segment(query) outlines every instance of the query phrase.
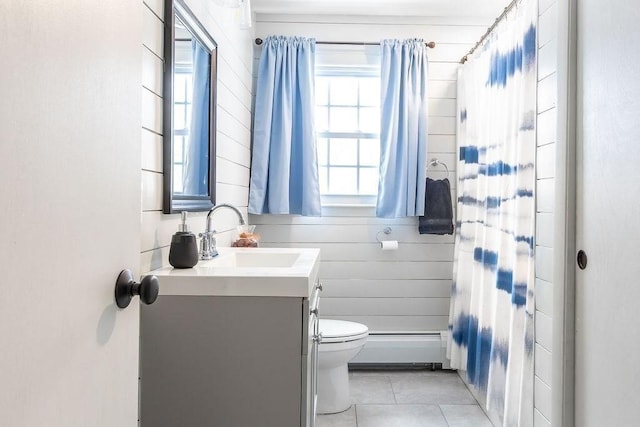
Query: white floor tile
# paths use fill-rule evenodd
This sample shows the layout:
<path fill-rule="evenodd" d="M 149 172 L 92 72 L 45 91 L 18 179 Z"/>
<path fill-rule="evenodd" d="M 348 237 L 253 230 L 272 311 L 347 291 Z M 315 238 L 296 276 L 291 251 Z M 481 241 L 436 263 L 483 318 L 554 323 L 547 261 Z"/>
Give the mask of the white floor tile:
<path fill-rule="evenodd" d="M 395 404 L 396 402 L 392 389 L 390 380 L 388 376 L 354 376 L 350 378 L 350 392 L 353 404 Z"/>
<path fill-rule="evenodd" d="M 351 397 L 354 404 L 349 410 L 339 414 L 318 416 L 317 427 L 324 427 L 463 427 L 492 427 L 491 423 L 464 384 L 456 372 L 444 370 L 435 371 L 425 370 L 373 370 L 369 371 L 357 370 L 350 372 L 350 381 Z"/>
<path fill-rule="evenodd" d="M 472 395 L 457 374 L 453 372 L 440 371 L 433 373 L 405 373 L 394 375 L 390 377 L 394 394 L 398 404 L 475 404 L 477 403 Z"/>
<path fill-rule="evenodd" d="M 318 415 L 316 419 L 316 427 L 357 427 L 356 418 L 355 406 L 353 406 L 349 409 L 341 413 L 328 415 Z"/>
<path fill-rule="evenodd" d="M 447 427 L 447 423 L 440 409 L 437 405 L 357 405 L 356 408 L 358 427 Z"/>
<path fill-rule="evenodd" d="M 482 410 L 478 405 L 440 405 L 449 427 L 493 427 L 491 423 Z"/>

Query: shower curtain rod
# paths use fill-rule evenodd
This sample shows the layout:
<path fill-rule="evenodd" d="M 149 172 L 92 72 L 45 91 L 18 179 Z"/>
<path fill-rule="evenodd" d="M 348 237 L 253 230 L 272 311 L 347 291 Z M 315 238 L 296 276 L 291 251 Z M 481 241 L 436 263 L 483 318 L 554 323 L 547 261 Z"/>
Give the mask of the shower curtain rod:
<path fill-rule="evenodd" d="M 468 56 L 472 55 L 473 53 L 491 33 L 499 23 L 509 12 L 511 10 L 515 7 L 519 0 L 512 0 L 512 2 L 507 6 L 499 17 L 495 21 L 487 30 L 486 32 L 469 52 L 461 58 L 460 63 L 463 64 L 468 60 Z"/>
<path fill-rule="evenodd" d="M 336 41 L 332 42 L 328 41 L 316 41 L 316 44 L 340 45 L 371 45 L 371 46 L 381 44 L 378 42 L 356 42 Z M 430 48 L 435 48 L 436 44 L 433 40 L 429 42 L 425 42 L 425 45 Z M 256 45 L 261 45 L 264 41 L 260 38 L 256 38 L 255 41 Z"/>

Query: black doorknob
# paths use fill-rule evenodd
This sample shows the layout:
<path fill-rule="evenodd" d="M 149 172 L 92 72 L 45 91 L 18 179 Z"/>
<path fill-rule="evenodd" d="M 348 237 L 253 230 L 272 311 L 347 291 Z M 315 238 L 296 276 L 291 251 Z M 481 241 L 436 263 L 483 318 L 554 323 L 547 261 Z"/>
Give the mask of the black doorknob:
<path fill-rule="evenodd" d="M 115 291 L 115 297 L 116 303 L 119 308 L 126 308 L 130 303 L 134 295 L 139 295 L 141 302 L 148 305 L 153 303 L 157 298 L 159 291 L 159 282 L 156 276 L 150 275 L 144 276 L 140 283 L 134 282 L 131 270 L 125 269 L 120 273 L 116 282 Z"/>
<path fill-rule="evenodd" d="M 588 260 L 586 252 L 583 250 L 579 250 L 576 258 L 578 266 L 581 270 L 585 270 L 587 266 Z"/>

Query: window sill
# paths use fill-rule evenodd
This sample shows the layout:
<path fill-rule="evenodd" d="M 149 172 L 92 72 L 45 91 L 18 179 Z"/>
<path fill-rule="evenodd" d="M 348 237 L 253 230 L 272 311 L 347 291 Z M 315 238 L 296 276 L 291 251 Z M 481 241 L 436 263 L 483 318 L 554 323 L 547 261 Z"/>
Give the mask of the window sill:
<path fill-rule="evenodd" d="M 377 206 L 374 204 L 366 204 L 344 203 L 339 203 L 331 202 L 329 203 L 324 203 L 321 205 L 322 207 L 339 208 L 358 208 L 369 209 L 374 208 Z"/>
<path fill-rule="evenodd" d="M 376 206 L 377 196 L 373 195 L 342 195 L 326 194 L 321 196 L 321 206 L 354 207 L 359 207 L 370 208 Z"/>

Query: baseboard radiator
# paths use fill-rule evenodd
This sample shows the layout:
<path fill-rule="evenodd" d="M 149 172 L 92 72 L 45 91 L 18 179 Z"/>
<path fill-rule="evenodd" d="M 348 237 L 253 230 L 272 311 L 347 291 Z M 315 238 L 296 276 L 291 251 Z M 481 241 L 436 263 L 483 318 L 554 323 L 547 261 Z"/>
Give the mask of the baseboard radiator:
<path fill-rule="evenodd" d="M 363 349 L 348 365 L 352 368 L 407 366 L 427 366 L 450 369 L 449 361 L 446 357 L 448 330 L 438 332 L 387 332 L 381 333 L 371 332 Z"/>

